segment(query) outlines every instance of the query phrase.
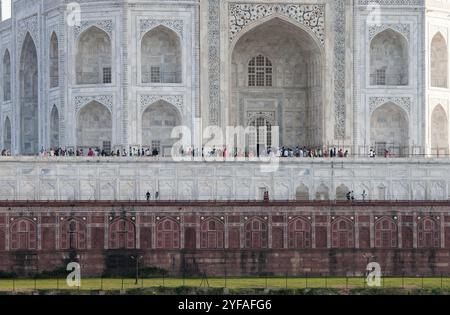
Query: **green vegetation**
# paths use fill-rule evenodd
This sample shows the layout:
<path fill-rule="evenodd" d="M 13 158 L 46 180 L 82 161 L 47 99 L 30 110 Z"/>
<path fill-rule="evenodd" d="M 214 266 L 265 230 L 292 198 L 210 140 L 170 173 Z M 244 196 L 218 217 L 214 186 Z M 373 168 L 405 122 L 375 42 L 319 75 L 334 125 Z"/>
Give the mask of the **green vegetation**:
<path fill-rule="evenodd" d="M 368 288 L 364 278 L 278 278 L 274 277 L 248 278 L 191 278 L 187 279 L 179 278 L 167 278 L 162 276 L 153 278 L 139 279 L 138 284 L 135 283 L 135 279 L 105 278 L 88 278 L 82 279 L 80 288 L 68 288 L 64 277 L 56 279 L 12 279 L 0 278 L 0 292 L 27 292 L 47 290 L 77 291 L 125 291 L 130 290 L 135 294 L 147 290 L 168 290 L 174 294 L 180 293 L 192 289 L 202 289 L 215 290 L 223 295 L 223 288 L 227 288 L 230 294 L 237 292 L 244 292 L 255 293 L 255 290 L 261 290 L 265 292 L 271 290 L 281 294 L 305 294 L 309 292 L 315 293 L 322 291 L 326 294 L 339 294 L 339 292 L 345 292 L 353 294 L 392 294 L 389 292 L 408 292 L 412 290 L 427 292 L 426 294 L 443 294 L 443 292 L 450 292 L 450 278 L 383 278 L 382 288 Z"/>

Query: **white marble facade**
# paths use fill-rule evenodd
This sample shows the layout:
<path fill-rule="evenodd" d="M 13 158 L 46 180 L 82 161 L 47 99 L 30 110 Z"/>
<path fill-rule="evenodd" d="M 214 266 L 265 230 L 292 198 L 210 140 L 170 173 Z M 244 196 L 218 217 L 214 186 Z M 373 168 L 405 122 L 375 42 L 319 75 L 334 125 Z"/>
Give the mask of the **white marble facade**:
<path fill-rule="evenodd" d="M 394 0 L 296 0 L 286 1 L 180 0 L 176 1 L 144 0 L 77 1 L 81 8 L 81 20 L 74 27 L 68 9 L 69 1 L 41 0 L 15 0 L 12 6 L 12 18 L 0 23 L 1 83 L 0 139 L 2 147 L 22 155 L 35 154 L 41 147 L 119 147 L 160 145 L 162 150 L 172 142 L 165 135 L 172 125 L 180 123 L 194 130 L 194 121 L 201 121 L 203 126 L 251 125 L 261 116 L 267 124 L 280 126 L 280 139 L 282 146 L 343 144 L 356 154 L 366 154 L 370 147 L 389 147 L 398 154 L 404 151 L 426 154 L 449 154 L 449 59 L 450 1 Z M 270 75 L 256 74 L 251 79 L 250 61 L 259 57 L 271 62 Z M 386 114 L 394 118 L 385 122 Z"/>
<path fill-rule="evenodd" d="M 426 0 L 175 0 L 80 0 L 76 2 L 57 0 L 13 0 L 11 18 L 0 23 L 0 148 L 9 149 L 15 155 L 34 155 L 42 148 L 94 147 L 109 149 L 136 147 L 156 147 L 166 153 L 174 141 L 168 135 L 175 125 L 191 127 L 193 139 L 202 137 L 194 126 L 242 126 L 257 125 L 280 126 L 280 144 L 288 146 L 344 146 L 353 154 L 366 156 L 371 147 L 382 153 L 387 148 L 398 157 L 412 153 L 424 157 L 446 157 L 450 152 L 450 90 L 449 79 L 450 1 Z M 109 185 L 95 184 L 95 192 L 83 192 L 89 185 L 72 192 L 60 183 L 52 188 L 59 192 L 32 195 L 38 198 L 136 198 L 142 195 L 136 183 L 118 182 Z M 441 198 L 448 199 L 447 179 L 436 174 L 430 183 L 419 183 L 423 198 L 435 198 L 434 181 L 443 187 Z M 315 182 L 306 185 L 308 193 L 298 191 L 293 182 L 281 197 L 291 199 L 298 195 L 322 198 L 321 186 Z M 196 181 L 195 198 L 206 199 L 223 196 L 214 183 L 201 187 Z M 413 198 L 413 181 L 408 181 L 407 193 L 395 194 L 390 186 L 391 180 L 386 177 L 383 186 L 387 197 Z M 10 184 L 14 198 L 21 198 L 27 184 L 18 181 Z M 74 2 L 81 6 L 81 19 L 74 26 L 70 9 Z M 192 190 L 181 188 L 167 198 L 181 198 L 192 196 Z M 367 190 L 375 200 L 379 194 L 372 186 L 381 187 L 381 183 L 367 184 Z M 231 196 L 241 191 L 238 184 L 228 185 Z M 361 186 L 349 178 L 346 188 Z M 129 192 L 122 194 L 122 185 L 130 186 Z M 337 189 L 327 186 L 332 198 Z M 247 198 L 255 196 L 253 187 Z M 2 199 L 10 194 L 2 191 Z M 444 159 L 439 167 L 446 168 Z M 103 195 L 102 189 L 111 190 Z"/>
<path fill-rule="evenodd" d="M 353 190 L 356 200 L 448 200 L 450 196 L 450 170 L 448 162 L 436 159 L 421 160 L 401 159 L 388 160 L 382 159 L 349 159 L 339 162 L 319 159 L 313 160 L 282 160 L 276 172 L 262 172 L 261 163 L 255 162 L 175 162 L 170 159 L 143 160 L 139 158 L 105 158 L 97 160 L 78 158 L 54 158 L 17 157 L 1 159 L 0 171 L 0 200 L 145 200 L 148 191 L 153 201 L 158 191 L 160 201 L 200 200 L 204 201 L 223 200 L 262 200 L 267 190 L 271 200 L 346 200 L 346 193 Z"/>

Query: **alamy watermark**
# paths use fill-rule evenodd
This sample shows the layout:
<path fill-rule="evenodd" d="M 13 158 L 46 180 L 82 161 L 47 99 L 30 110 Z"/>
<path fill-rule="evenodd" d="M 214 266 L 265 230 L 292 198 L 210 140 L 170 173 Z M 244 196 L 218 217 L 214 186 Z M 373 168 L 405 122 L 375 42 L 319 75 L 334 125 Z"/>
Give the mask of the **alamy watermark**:
<path fill-rule="evenodd" d="M 66 270 L 71 273 L 69 273 L 66 279 L 67 286 L 72 288 L 75 287 L 81 288 L 81 267 L 79 263 L 75 262 L 72 262 L 68 264 Z"/>
<path fill-rule="evenodd" d="M 194 137 L 190 128 L 186 126 L 177 126 L 172 130 L 171 139 L 177 139 L 171 149 L 171 156 L 174 161 L 179 162 L 185 162 L 189 161 L 200 162 L 240 162 L 245 161 L 261 163 L 261 172 L 276 172 L 279 167 L 279 160 L 280 156 L 277 152 L 280 148 L 279 144 L 280 136 L 280 128 L 277 126 L 250 126 L 246 127 L 238 126 L 229 126 L 224 129 L 218 126 L 210 126 L 205 128 L 202 133 L 200 128 L 196 127 L 194 133 Z"/>
<path fill-rule="evenodd" d="M 367 265 L 366 270 L 368 272 L 366 280 L 368 286 L 371 287 L 381 287 L 381 280 L 382 276 L 381 267 L 379 263 L 375 262 L 372 262 Z"/>
<path fill-rule="evenodd" d="M 66 5 L 66 19 L 68 26 L 73 27 L 77 27 L 81 26 L 81 7 L 79 3 L 75 2 L 72 2 Z"/>

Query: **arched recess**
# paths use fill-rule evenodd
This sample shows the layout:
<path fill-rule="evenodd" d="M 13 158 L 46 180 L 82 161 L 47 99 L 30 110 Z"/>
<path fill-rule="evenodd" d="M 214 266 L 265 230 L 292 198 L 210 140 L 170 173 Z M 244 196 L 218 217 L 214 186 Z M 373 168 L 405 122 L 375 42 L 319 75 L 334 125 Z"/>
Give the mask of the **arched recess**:
<path fill-rule="evenodd" d="M 377 85 L 406 86 L 409 82 L 409 47 L 407 39 L 400 33 L 391 29 L 386 29 L 375 36 L 370 43 L 370 85 Z"/>
<path fill-rule="evenodd" d="M 245 247 L 249 249 L 264 249 L 268 248 L 268 225 L 265 221 L 260 218 L 255 217 L 247 221 L 245 225 Z"/>
<path fill-rule="evenodd" d="M 12 136 L 11 123 L 9 117 L 6 117 L 4 126 L 3 135 L 3 149 L 10 151 L 11 151 L 11 142 Z"/>
<path fill-rule="evenodd" d="M 306 185 L 302 184 L 296 189 L 296 200 L 303 201 L 301 200 L 306 201 L 310 200 L 309 192 L 309 188 Z"/>
<path fill-rule="evenodd" d="M 163 26 L 158 26 L 145 34 L 142 39 L 141 44 L 141 83 L 182 83 L 182 57 L 181 42 L 179 36 L 172 30 Z"/>
<path fill-rule="evenodd" d="M 70 219 L 62 222 L 60 226 L 60 248 L 68 250 L 69 249 L 76 249 L 81 250 L 87 248 L 87 228 L 86 223 L 76 219 Z"/>
<path fill-rule="evenodd" d="M 78 39 L 76 55 L 76 84 L 105 84 L 112 83 L 112 44 L 109 35 L 104 31 L 94 26 L 92 26 L 81 34 Z"/>
<path fill-rule="evenodd" d="M 59 86 L 59 47 L 58 40 L 57 36 L 55 32 L 53 32 L 50 40 L 49 55 L 49 72 L 50 88 L 54 88 Z"/>
<path fill-rule="evenodd" d="M 417 227 L 417 244 L 418 248 L 440 248 L 440 224 L 434 218 L 428 217 L 420 218 Z"/>
<path fill-rule="evenodd" d="M 431 43 L 430 70 L 430 83 L 432 87 L 441 88 L 448 88 L 448 70 L 449 72 L 448 63 L 448 47 L 445 39 L 439 31 L 433 38 Z"/>
<path fill-rule="evenodd" d="M 136 239 L 136 229 L 134 223 L 126 219 L 121 218 L 114 221 L 109 225 L 109 249 L 135 249 Z"/>
<path fill-rule="evenodd" d="M 332 235 L 332 248 L 353 248 L 355 243 L 354 226 L 353 222 L 345 218 L 338 218 L 333 222 L 331 227 Z"/>
<path fill-rule="evenodd" d="M 11 99 L 11 60 L 10 53 L 8 49 L 6 49 L 3 59 L 3 91 L 4 101 L 10 101 Z"/>
<path fill-rule="evenodd" d="M 248 118 L 258 114 L 274 118 L 273 126 L 280 126 L 280 145 L 290 147 L 301 145 L 323 145 L 325 133 L 324 118 L 324 66 L 322 47 L 308 29 L 294 22 L 279 16 L 275 16 L 268 19 L 262 19 L 246 27 L 246 31 L 241 33 L 231 45 L 230 66 L 230 99 L 228 111 L 228 117 L 229 125 L 242 126 L 247 127 L 251 121 Z"/>
<path fill-rule="evenodd" d="M 142 145 L 145 147 L 158 150 L 161 154 L 166 156 L 171 154 L 171 150 L 177 139 L 172 139 L 171 134 L 174 128 L 182 124 L 182 118 L 178 109 L 173 105 L 165 101 L 160 100 L 147 107 L 142 116 Z"/>
<path fill-rule="evenodd" d="M 225 231 L 224 223 L 216 219 L 211 218 L 202 222 L 201 227 L 201 234 L 200 245 L 202 249 L 220 249 L 224 248 L 224 239 L 225 235 L 224 231 Z"/>
<path fill-rule="evenodd" d="M 379 107 L 372 113 L 370 129 L 371 131 L 371 144 L 376 149 L 378 156 L 384 156 L 386 150 L 388 150 L 390 154 L 396 157 L 400 157 L 407 156 L 409 152 L 409 119 L 407 113 L 397 105 L 391 102 L 389 102 Z"/>
<path fill-rule="evenodd" d="M 180 249 L 180 224 L 174 220 L 170 218 L 166 218 L 158 222 L 156 229 L 156 244 L 158 249 Z"/>
<path fill-rule="evenodd" d="M 397 223 L 392 219 L 387 217 L 383 217 L 375 222 L 375 248 L 382 248 L 387 249 L 392 248 L 396 248 L 398 243 L 397 238 L 398 240 Z"/>
<path fill-rule="evenodd" d="M 320 201 L 320 200 L 324 201 L 325 200 L 330 200 L 329 188 L 326 185 L 322 184 L 317 188 L 316 193 L 315 199 Z"/>
<path fill-rule="evenodd" d="M 311 223 L 305 219 L 301 218 L 296 218 L 289 223 L 288 228 L 288 240 L 289 248 L 294 249 L 303 249 L 312 247 L 312 241 L 311 236 L 312 230 Z"/>
<path fill-rule="evenodd" d="M 108 149 L 112 148 L 112 115 L 108 108 L 100 103 L 95 101 L 94 100 L 80 109 L 77 118 L 77 146 L 84 149 L 95 148 L 108 150 Z"/>
<path fill-rule="evenodd" d="M 59 112 L 56 106 L 57 105 L 54 105 L 51 112 L 50 117 L 50 147 L 54 149 L 58 149 L 60 145 L 59 138 Z"/>
<path fill-rule="evenodd" d="M 28 219 L 22 219 L 14 220 L 10 227 L 10 246 L 12 250 L 33 250 L 37 249 L 37 228 L 36 223 Z"/>
<path fill-rule="evenodd" d="M 24 155 L 33 155 L 39 153 L 39 114 L 38 93 L 39 89 L 38 76 L 38 63 L 36 46 L 30 34 L 27 32 L 22 48 L 20 60 L 20 123 L 21 145 L 21 153 Z"/>
<path fill-rule="evenodd" d="M 350 191 L 350 189 L 345 185 L 343 184 L 336 188 L 336 200 L 343 201 L 343 200 L 347 200 L 347 195 Z"/>
<path fill-rule="evenodd" d="M 446 157 L 449 153 L 449 132 L 448 119 L 447 114 L 444 108 L 439 104 L 434 109 L 432 113 L 431 120 L 431 149 L 432 155 L 437 157 L 441 156 Z"/>

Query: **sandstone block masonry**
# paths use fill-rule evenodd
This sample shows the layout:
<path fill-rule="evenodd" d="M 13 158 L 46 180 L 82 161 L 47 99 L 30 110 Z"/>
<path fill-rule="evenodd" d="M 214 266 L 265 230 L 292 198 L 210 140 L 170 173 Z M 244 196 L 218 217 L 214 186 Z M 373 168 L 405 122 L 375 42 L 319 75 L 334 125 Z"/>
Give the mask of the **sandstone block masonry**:
<path fill-rule="evenodd" d="M 0 202 L 0 271 L 32 274 L 39 271 L 57 269 L 74 260 L 80 262 L 85 276 L 132 271 L 136 265 L 130 256 L 143 255 L 142 267 L 159 267 L 172 275 L 199 275 L 205 272 L 209 275 L 259 275 L 263 274 L 284 275 L 362 275 L 369 260 L 379 262 L 385 275 L 434 275 L 449 274 L 450 234 L 450 202 L 336 202 L 160 202 Z"/>

